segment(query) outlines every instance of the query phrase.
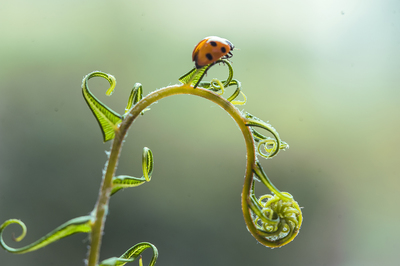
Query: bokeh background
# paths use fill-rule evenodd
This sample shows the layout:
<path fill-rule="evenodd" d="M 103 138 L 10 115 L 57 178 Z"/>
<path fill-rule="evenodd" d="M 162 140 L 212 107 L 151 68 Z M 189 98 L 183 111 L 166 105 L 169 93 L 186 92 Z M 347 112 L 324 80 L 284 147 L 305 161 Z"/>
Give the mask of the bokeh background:
<path fill-rule="evenodd" d="M 398 265 L 400 247 L 397 226 L 400 218 L 399 207 L 400 52 L 400 2 L 371 0 L 309 1 L 227 1 L 152 0 L 120 1 L 10 1 L 0 0 L 0 223 L 10 218 L 21 218 L 28 226 L 28 236 L 19 244 L 11 240 L 12 231 L 20 232 L 17 226 L 9 227 L 4 235 L 6 243 L 15 247 L 30 243 L 69 219 L 89 213 L 95 204 L 109 143 L 103 144 L 100 130 L 81 94 L 81 79 L 91 71 L 100 70 L 113 74 L 119 83 L 112 97 L 103 96 L 108 83 L 100 79 L 90 80 L 91 89 L 99 98 L 118 112 L 123 112 L 131 89 L 135 82 L 143 83 L 145 95 L 158 88 L 177 83 L 177 79 L 193 67 L 191 60 L 192 48 L 205 36 L 216 35 L 229 39 L 239 50 L 234 51 L 235 78 L 241 81 L 248 100 L 243 109 L 271 123 L 291 148 L 272 160 L 263 161 L 264 169 L 277 187 L 292 194 L 303 208 L 304 222 L 298 238 L 285 247 L 272 250 L 262 246 L 247 232 L 240 208 L 240 197 L 245 167 L 245 145 L 240 132 L 231 118 L 220 108 L 211 102 L 191 96 L 176 96 L 162 100 L 134 123 L 124 146 L 117 174 L 141 175 L 141 153 L 144 146 L 151 148 L 155 157 L 155 169 L 152 181 L 140 187 L 119 192 L 112 199 L 102 247 L 101 259 L 119 255 L 137 242 L 148 241 L 157 246 L 160 254 L 158 265 Z M 86 235 L 77 234 L 30 254 L 14 255 L 0 250 L 0 265 L 84 265 L 88 242 Z M 207 78 L 225 78 L 226 70 L 221 66 L 209 71 Z M 146 265 L 151 255 L 148 250 L 144 257 Z"/>

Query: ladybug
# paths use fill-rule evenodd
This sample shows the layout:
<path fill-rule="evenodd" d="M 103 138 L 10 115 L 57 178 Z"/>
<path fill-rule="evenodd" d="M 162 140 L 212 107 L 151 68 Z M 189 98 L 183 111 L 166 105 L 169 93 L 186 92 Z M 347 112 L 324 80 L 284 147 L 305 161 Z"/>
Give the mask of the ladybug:
<path fill-rule="evenodd" d="M 192 59 L 195 63 L 196 68 L 199 69 L 209 64 L 213 64 L 214 63 L 221 58 L 226 59 L 230 58 L 233 56 L 231 52 L 234 48 L 232 43 L 226 39 L 215 36 L 209 36 L 200 41 L 196 46 L 193 51 L 192 55 Z"/>

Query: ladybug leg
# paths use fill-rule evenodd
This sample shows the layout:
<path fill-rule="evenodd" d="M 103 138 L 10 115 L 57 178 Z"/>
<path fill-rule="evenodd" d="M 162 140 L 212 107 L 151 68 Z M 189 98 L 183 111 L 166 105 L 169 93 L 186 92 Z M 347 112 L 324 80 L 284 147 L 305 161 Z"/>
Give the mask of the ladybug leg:
<path fill-rule="evenodd" d="M 234 55 L 230 52 L 223 57 L 227 59 L 228 59 L 232 57 Z"/>
<path fill-rule="evenodd" d="M 228 59 L 232 57 L 233 55 L 234 54 L 229 53 L 227 54 L 226 55 L 221 58 L 223 59 Z"/>

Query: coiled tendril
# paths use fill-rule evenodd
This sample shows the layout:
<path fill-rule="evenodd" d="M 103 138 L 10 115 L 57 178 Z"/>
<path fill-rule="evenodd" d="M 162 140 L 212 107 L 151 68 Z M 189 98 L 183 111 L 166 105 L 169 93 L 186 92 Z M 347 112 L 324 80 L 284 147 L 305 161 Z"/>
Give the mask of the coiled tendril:
<path fill-rule="evenodd" d="M 300 207 L 291 194 L 287 192 L 281 192 L 270 182 L 258 161 L 256 164 L 254 175 L 274 193 L 263 195 L 258 198 L 255 196 L 254 185 L 254 180 L 252 181 L 250 193 L 247 202 L 251 212 L 250 212 L 252 223 L 250 226 L 256 234 L 259 241 L 266 246 L 273 248 L 282 246 L 292 241 L 299 231 L 302 221 L 302 216 Z"/>
<path fill-rule="evenodd" d="M 265 173 L 261 165 L 257 159 L 257 155 L 266 159 L 270 159 L 277 155 L 279 151 L 289 148 L 288 144 L 280 139 L 278 132 L 271 125 L 248 113 L 240 113 L 241 119 L 236 119 L 228 109 L 223 108 L 229 112 L 241 128 L 246 141 L 247 149 L 247 165 L 245 181 L 242 196 L 242 209 L 248 229 L 257 240 L 264 245 L 273 248 L 280 247 L 292 241 L 299 231 L 302 221 L 302 214 L 299 206 L 290 193 L 285 192 L 281 192 L 274 186 Z M 228 60 L 220 60 L 224 65 L 228 66 L 229 72 L 227 80 L 221 81 L 213 78 L 210 82 L 200 81 L 210 66 L 207 66 L 199 70 L 194 69 L 180 79 L 181 82 L 189 84 L 196 88 L 197 86 L 208 89 L 215 92 L 219 95 L 223 94 L 225 88 L 234 85 L 238 86 L 236 91 L 226 100 L 232 104 L 245 104 L 246 98 L 241 89 L 241 83 L 233 78 L 233 68 Z M 273 194 L 262 195 L 258 199 L 255 194 L 255 180 L 261 181 Z M 264 129 L 273 136 L 271 138 L 264 135 L 254 128 Z M 239 94 L 243 95 L 245 101 L 233 101 Z M 197 79 L 196 75 L 203 75 Z"/>
<path fill-rule="evenodd" d="M 291 194 L 286 192 L 280 192 L 272 183 L 267 176 L 258 160 L 255 156 L 252 168 L 253 173 L 249 179 L 250 187 L 248 192 L 244 190 L 242 197 L 246 197 L 244 201 L 247 205 L 250 211 L 243 210 L 246 222 L 249 230 L 258 241 L 271 248 L 280 247 L 292 241 L 299 231 L 302 221 L 302 216 L 300 207 Z M 284 150 L 290 146 L 287 143 L 281 140 L 278 133 L 271 125 L 248 113 L 244 113 L 247 120 L 246 125 L 250 127 L 254 143 L 258 146 L 255 148 L 255 154 L 267 159 L 269 159 L 277 155 L 280 150 Z M 261 181 L 273 194 L 262 195 L 257 199 L 255 192 L 255 180 Z M 262 128 L 272 134 L 273 138 L 267 137 L 257 131 L 254 127 Z M 267 153 L 262 152 L 263 148 Z"/>

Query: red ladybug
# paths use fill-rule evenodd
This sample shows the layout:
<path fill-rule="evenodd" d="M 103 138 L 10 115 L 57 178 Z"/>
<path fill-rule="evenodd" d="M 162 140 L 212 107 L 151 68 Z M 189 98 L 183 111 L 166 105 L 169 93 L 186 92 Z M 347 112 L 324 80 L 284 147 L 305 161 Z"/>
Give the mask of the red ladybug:
<path fill-rule="evenodd" d="M 214 63 L 221 58 L 226 59 L 230 58 L 234 55 L 230 52 L 235 48 L 232 43 L 226 39 L 215 36 L 209 36 L 200 41 L 193 50 L 192 59 L 195 63 L 196 68 L 199 69 L 209 64 L 213 64 Z"/>

